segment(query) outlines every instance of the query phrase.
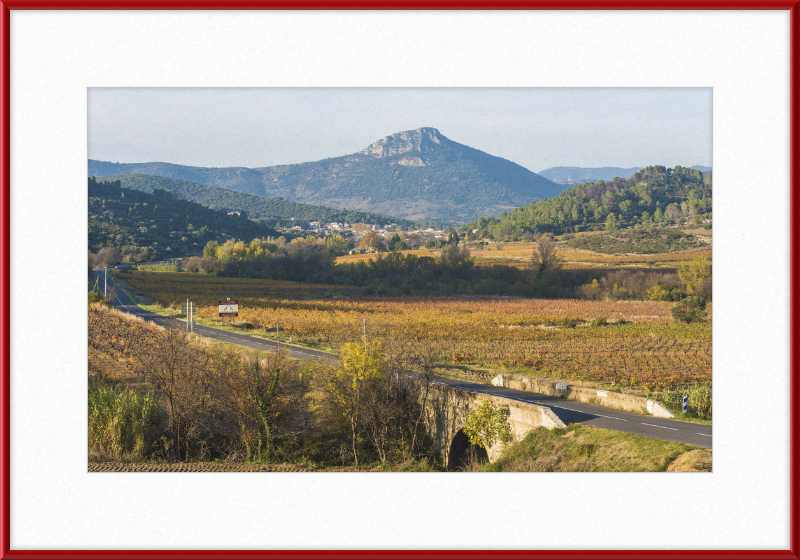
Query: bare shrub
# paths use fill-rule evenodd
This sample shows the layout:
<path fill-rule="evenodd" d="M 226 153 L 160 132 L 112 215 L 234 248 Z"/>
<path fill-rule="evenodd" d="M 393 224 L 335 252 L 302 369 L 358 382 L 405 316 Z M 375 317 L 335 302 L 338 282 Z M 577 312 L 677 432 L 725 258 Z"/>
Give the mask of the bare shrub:
<path fill-rule="evenodd" d="M 279 457 L 282 445 L 297 432 L 289 429 L 290 420 L 305 405 L 304 392 L 296 386 L 303 383 L 298 378 L 293 367 L 286 359 L 283 351 L 261 356 L 255 353 L 229 350 L 222 350 L 214 356 L 214 393 L 231 420 L 235 423 L 236 435 L 246 460 L 271 460 Z"/>
<path fill-rule="evenodd" d="M 210 257 L 192 257 L 183 262 L 182 267 L 183 271 L 198 273 L 208 273 L 213 265 L 214 259 Z"/>
<path fill-rule="evenodd" d="M 89 264 L 94 268 L 102 268 L 120 263 L 122 258 L 120 251 L 118 249 L 111 247 L 101 248 L 97 253 L 89 253 Z"/>
<path fill-rule="evenodd" d="M 393 341 L 386 344 L 376 342 L 346 345 L 340 363 L 329 365 L 319 379 L 319 386 L 333 417 L 344 419 L 346 426 L 341 427 L 348 432 L 353 460 L 357 466 L 363 463 L 365 453 L 373 456 L 382 463 L 394 460 L 409 461 L 426 455 L 424 436 L 425 409 L 430 401 L 433 373 L 436 368 L 431 357 L 423 353 L 411 354 L 409 344 Z M 423 371 L 410 371 L 411 366 Z"/>
<path fill-rule="evenodd" d="M 176 460 L 189 459 L 191 455 L 191 447 L 204 433 L 204 415 L 210 404 L 208 397 L 209 380 L 208 375 L 209 356 L 205 350 L 189 345 L 189 336 L 175 323 L 135 345 L 132 351 L 136 371 L 162 395 L 167 405 L 169 444 L 165 452 Z"/>
<path fill-rule="evenodd" d="M 705 277 L 695 286 L 694 291 L 696 295 L 705 299 L 708 301 L 712 301 L 712 275 L 710 274 Z"/>
<path fill-rule="evenodd" d="M 533 251 L 531 259 L 535 280 L 545 280 L 551 275 L 561 270 L 563 266 L 563 261 L 557 248 L 555 243 L 551 241 L 545 241 L 539 243 Z"/>

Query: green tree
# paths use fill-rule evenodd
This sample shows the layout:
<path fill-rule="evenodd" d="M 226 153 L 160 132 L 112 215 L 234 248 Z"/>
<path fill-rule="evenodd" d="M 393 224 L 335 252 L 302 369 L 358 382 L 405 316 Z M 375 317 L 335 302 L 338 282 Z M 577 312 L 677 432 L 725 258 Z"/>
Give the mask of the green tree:
<path fill-rule="evenodd" d="M 388 242 L 389 249 L 392 251 L 398 251 L 408 249 L 406 244 L 396 232 L 391 237 Z"/>
<path fill-rule="evenodd" d="M 460 240 L 458 235 L 456 231 L 452 228 L 448 237 L 448 243 L 451 247 L 455 247 L 458 246 Z"/>
<path fill-rule="evenodd" d="M 369 343 L 365 340 L 363 345 L 348 343 L 343 346 L 341 353 L 341 365 L 332 369 L 326 378 L 324 388 L 335 411 L 343 417 L 350 425 L 352 448 L 357 468 L 359 464 L 357 444 L 362 430 L 362 416 L 365 412 L 364 384 L 371 380 L 382 376 L 386 367 L 384 359 L 382 343 L 378 342 Z"/>
<path fill-rule="evenodd" d="M 217 251 L 219 247 L 219 243 L 213 240 L 208 242 L 205 246 L 203 250 L 203 255 L 206 257 L 217 258 Z"/>
<path fill-rule="evenodd" d="M 694 322 L 701 322 L 705 320 L 708 314 L 705 312 L 706 304 L 705 299 L 697 296 L 689 296 L 678 303 L 671 309 L 671 313 L 675 322 L 684 322 L 688 324 Z"/>
<path fill-rule="evenodd" d="M 488 450 L 496 441 L 507 442 L 512 439 L 508 419 L 510 412 L 508 405 L 495 406 L 491 401 L 483 401 L 478 407 L 467 415 L 463 430 L 471 444 L 483 447 Z"/>
<path fill-rule="evenodd" d="M 328 237 L 326 241 L 326 246 L 331 253 L 335 255 L 342 255 L 348 252 L 350 247 L 345 239 L 338 235 L 333 235 L 335 236 Z"/>

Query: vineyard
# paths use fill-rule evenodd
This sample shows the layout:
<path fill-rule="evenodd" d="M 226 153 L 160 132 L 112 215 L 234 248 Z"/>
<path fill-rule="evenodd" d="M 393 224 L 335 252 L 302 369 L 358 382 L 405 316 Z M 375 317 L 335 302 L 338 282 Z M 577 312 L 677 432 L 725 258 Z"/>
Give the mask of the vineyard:
<path fill-rule="evenodd" d="M 600 382 L 652 391 L 694 383 L 711 382 L 712 347 L 711 322 L 687 325 L 671 323 L 671 303 L 648 301 L 592 301 L 572 299 L 552 300 L 480 297 L 434 298 L 403 297 L 391 298 L 372 298 L 346 294 L 347 287 L 223 278 L 189 274 L 149 274 L 128 273 L 119 275 L 135 288 L 151 295 L 161 306 L 174 308 L 187 297 L 195 301 L 199 318 L 216 320 L 218 299 L 224 296 L 239 299 L 239 321 L 250 323 L 255 330 L 267 333 L 279 327 L 288 342 L 335 350 L 361 337 L 365 320 L 368 337 L 411 344 L 445 363 L 491 369 L 518 370 L 541 377 Z M 605 317 L 609 325 L 593 327 L 592 320 Z"/>
<path fill-rule="evenodd" d="M 639 254 L 623 255 L 605 254 L 563 246 L 559 243 L 559 252 L 568 268 L 574 268 L 569 265 L 622 265 L 644 265 L 675 266 L 683 261 L 690 260 L 698 256 L 705 256 L 710 259 L 712 255 L 712 250 L 699 250 L 657 254 Z M 471 248 L 470 253 L 477 265 L 488 264 L 508 264 L 523 268 L 527 268 L 536 243 L 526 243 L 504 244 L 489 245 L 482 250 Z M 336 263 L 351 263 L 370 260 L 376 258 L 376 254 L 358 254 L 342 256 L 336 259 Z M 440 254 L 441 250 L 418 249 L 411 251 L 400 251 L 405 254 L 412 254 L 419 257 L 426 256 L 435 257 Z"/>

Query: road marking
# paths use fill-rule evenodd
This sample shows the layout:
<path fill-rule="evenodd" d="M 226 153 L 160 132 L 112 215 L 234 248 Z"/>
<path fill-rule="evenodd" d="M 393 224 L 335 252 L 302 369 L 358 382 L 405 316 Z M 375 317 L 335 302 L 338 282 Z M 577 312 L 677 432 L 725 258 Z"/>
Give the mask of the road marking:
<path fill-rule="evenodd" d="M 671 430 L 678 431 L 678 429 L 655 425 L 645 423 L 641 423 L 641 424 L 650 426 L 654 427 L 658 427 L 663 429 L 667 429 Z"/>
<path fill-rule="evenodd" d="M 707 437 L 712 437 L 712 435 L 697 433 L 697 435 L 699 435 Z"/>
<path fill-rule="evenodd" d="M 567 408 L 565 407 L 559 407 L 551 405 L 550 404 L 550 408 L 556 408 L 571 411 L 586 414 L 581 411 L 576 410 Z M 543 406 L 549 406 L 538 402 L 535 404 L 539 404 Z"/>
<path fill-rule="evenodd" d="M 598 414 L 594 413 L 587 413 L 585 414 L 589 414 L 606 418 L 618 420 L 623 421 L 628 421 L 628 420 L 615 417 L 612 417 Z"/>

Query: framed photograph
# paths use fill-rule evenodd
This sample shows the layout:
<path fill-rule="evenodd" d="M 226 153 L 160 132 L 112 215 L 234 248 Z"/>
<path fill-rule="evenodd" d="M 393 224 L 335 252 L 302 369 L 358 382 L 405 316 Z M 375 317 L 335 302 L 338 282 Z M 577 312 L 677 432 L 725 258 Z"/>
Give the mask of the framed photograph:
<path fill-rule="evenodd" d="M 475 3 L 124 3 L 18 1 L 2 3 L 2 311 L 2 558 L 388 557 L 675 557 L 798 558 L 798 515 L 796 318 L 799 6 L 795 3 L 574 2 Z M 549 457 L 509 459 L 540 425 Z M 405 332 L 414 324 L 453 332 L 429 341 Z M 712 338 L 716 441 L 710 461 Z M 87 280 L 87 221 L 90 297 L 88 324 L 82 289 Z M 714 235 L 713 338 L 711 331 L 711 231 Z M 712 219 L 711 168 L 718 184 Z"/>

